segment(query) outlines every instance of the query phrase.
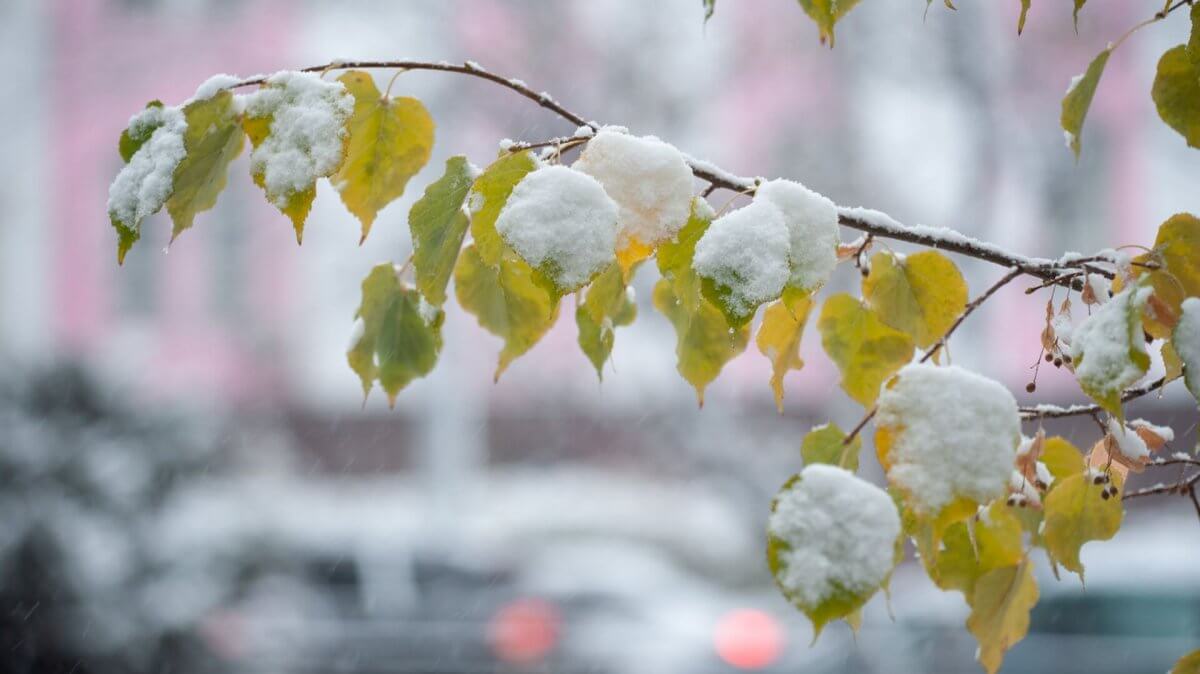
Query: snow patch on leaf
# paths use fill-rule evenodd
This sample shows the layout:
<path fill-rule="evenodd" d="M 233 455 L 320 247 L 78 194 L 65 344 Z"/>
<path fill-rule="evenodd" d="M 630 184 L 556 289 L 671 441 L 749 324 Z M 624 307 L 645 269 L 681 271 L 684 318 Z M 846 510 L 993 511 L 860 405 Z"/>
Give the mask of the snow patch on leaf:
<path fill-rule="evenodd" d="M 111 185 L 107 205 L 110 217 L 122 226 L 136 233 L 143 219 L 160 210 L 173 191 L 174 172 L 186 154 L 184 138 L 188 123 L 181 108 L 152 105 L 131 118 L 126 135 L 131 138 L 143 138 L 149 132 L 149 138 L 145 140 L 118 174 Z"/>
<path fill-rule="evenodd" d="M 543 271 L 564 291 L 572 291 L 585 284 L 615 260 L 618 208 L 598 181 L 589 175 L 563 166 L 549 166 L 529 173 L 514 188 L 495 223 L 496 229 L 508 244 L 530 265 Z"/>
<path fill-rule="evenodd" d="M 839 241 L 838 216 L 837 207 L 832 201 L 798 182 L 782 179 L 778 179 L 761 184 L 754 195 L 756 200 L 762 199 L 770 203 L 780 210 L 789 231 L 791 267 L 790 285 L 805 289 L 816 289 L 826 282 L 837 264 L 836 252 Z"/>
<path fill-rule="evenodd" d="M 917 509 L 934 514 L 959 496 L 980 504 L 1005 494 L 1020 438 L 1020 420 L 1015 399 L 1005 387 L 990 379 L 955 366 L 941 367 L 929 364 L 910 364 L 901 369 L 891 383 L 883 388 L 878 400 L 878 425 L 891 436 L 884 463 L 890 481 L 910 494 Z"/>
<path fill-rule="evenodd" d="M 723 298 L 734 313 L 742 315 L 752 313 L 758 305 L 779 297 L 790 276 L 789 261 L 789 234 L 782 212 L 768 201 L 755 201 L 714 221 L 696 244 L 693 268 L 700 276 L 708 279 L 729 293 Z"/>

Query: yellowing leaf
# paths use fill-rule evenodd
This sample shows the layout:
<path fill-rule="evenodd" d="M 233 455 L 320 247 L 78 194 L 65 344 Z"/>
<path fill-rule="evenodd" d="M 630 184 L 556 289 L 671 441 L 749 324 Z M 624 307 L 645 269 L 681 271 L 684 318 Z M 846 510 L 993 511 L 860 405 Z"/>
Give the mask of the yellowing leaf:
<path fill-rule="evenodd" d="M 155 130 L 162 126 L 162 120 L 152 123 L 144 123 L 124 129 L 119 138 L 118 149 L 123 161 L 127 163 L 131 161 L 134 155 L 150 138 Z M 146 108 L 164 108 L 162 101 L 156 99 L 147 103 Z"/>
<path fill-rule="evenodd" d="M 653 291 L 653 305 L 672 322 L 677 338 L 677 370 L 696 390 L 699 403 L 703 406 L 704 390 L 718 375 L 724 364 L 744 351 L 749 340 L 749 327 L 735 328 L 729 326 L 721 311 L 700 295 L 699 279 L 693 272 L 675 280 L 659 279 Z"/>
<path fill-rule="evenodd" d="M 673 240 L 667 240 L 659 245 L 656 257 L 658 267 L 662 277 L 673 278 L 684 276 L 690 273 L 696 245 L 711 223 L 710 213 L 702 199 L 698 197 L 693 200 L 689 219 Z"/>
<path fill-rule="evenodd" d="M 1101 494 L 1108 486 L 1103 484 L 1098 485 L 1085 473 L 1077 473 L 1056 482 L 1044 500 L 1045 527 L 1043 533 L 1045 547 L 1056 562 L 1083 577 L 1084 568 L 1079 558 L 1080 549 L 1086 542 L 1111 539 L 1119 529 L 1123 513 L 1119 496 L 1104 499 Z M 1119 478 L 1112 476 L 1113 482 L 1119 482 Z"/>
<path fill-rule="evenodd" d="M 1181 658 L 1173 667 L 1168 674 L 1200 674 L 1200 650 L 1196 650 Z M 1200 7 L 1199 4 L 1193 7 Z"/>
<path fill-rule="evenodd" d="M 1159 60 L 1151 94 L 1161 119 L 1184 138 L 1188 146 L 1200 149 L 1200 69 L 1189 59 L 1186 45 L 1179 45 L 1166 51 Z"/>
<path fill-rule="evenodd" d="M 1062 101 L 1061 124 L 1065 134 L 1067 145 L 1078 159 L 1081 148 L 1080 137 L 1083 125 L 1098 84 L 1111 53 L 1110 49 L 1104 49 L 1092 60 L 1084 74 L 1073 79 Z"/>
<path fill-rule="evenodd" d="M 1029 625 L 1029 614 L 1040 596 L 1029 561 L 1023 561 L 1018 564 L 994 569 L 984 574 L 977 580 L 969 602 L 972 609 L 966 625 L 979 642 L 977 659 L 989 674 L 993 674 L 999 669 L 1006 651 L 1026 636 Z"/>
<path fill-rule="evenodd" d="M 801 449 L 801 453 L 804 464 L 823 463 L 835 465 L 856 473 L 859 463 L 859 456 L 862 442 L 859 434 L 849 443 L 844 443 L 845 434 L 836 424 L 830 423 L 815 427 L 803 438 Z"/>
<path fill-rule="evenodd" d="M 800 370 L 804 364 L 799 352 L 800 342 L 806 321 L 812 305 L 811 296 L 807 293 L 790 287 L 785 290 L 781 299 L 766 307 L 756 340 L 759 351 L 771 361 L 773 372 L 770 382 L 778 410 L 782 414 L 784 393 L 783 384 L 784 377 L 789 370 Z"/>
<path fill-rule="evenodd" d="M 495 229 L 495 223 L 513 189 L 526 174 L 537 168 L 537 160 L 530 151 L 506 153 L 486 168 L 476 179 L 471 189 L 468 202 L 471 213 L 471 232 L 478 256 L 488 265 L 496 265 L 508 247 Z"/>
<path fill-rule="evenodd" d="M 1162 279 L 1162 284 L 1182 288 L 1184 295 L 1191 297 L 1200 296 L 1200 219 L 1189 213 L 1178 213 L 1167 219 L 1160 227 L 1157 234 L 1154 249 L 1155 257 L 1162 262 L 1164 270 L 1173 280 Z M 1155 283 L 1156 294 L 1159 285 Z M 1184 298 L 1176 296 L 1180 301 Z M 1179 309 L 1176 304 L 1173 309 Z"/>
<path fill-rule="evenodd" d="M 616 251 L 616 255 L 617 261 L 623 271 L 627 274 L 640 262 L 646 259 L 654 253 L 654 246 L 643 243 L 637 238 L 631 236 L 627 241 L 623 247 Z"/>
<path fill-rule="evenodd" d="M 469 222 L 463 210 L 463 204 L 474 177 L 473 170 L 466 158 L 460 155 L 447 159 L 444 176 L 427 187 L 422 197 L 414 204 L 409 213 L 409 223 L 414 250 L 413 259 L 417 286 L 430 302 L 440 306 L 446 300 L 446 287 L 457 260 Z"/>
<path fill-rule="evenodd" d="M 378 380 L 389 399 L 389 404 L 393 404 L 399 391 L 412 380 L 429 373 L 435 365 L 442 345 L 441 330 L 444 315 L 441 310 L 425 303 L 418 291 L 401 283 L 393 264 L 382 264 L 375 267 L 363 282 L 361 304 L 357 313 L 361 331 L 349 349 L 347 355 L 350 366 L 361 378 L 365 397 L 369 393 L 374 381 Z"/>
<path fill-rule="evenodd" d="M 1018 22 L 1017 31 L 1018 35 L 1022 34 L 1026 21 L 1028 12 L 1031 7 L 1031 0 L 1020 0 L 1021 7 Z"/>
<path fill-rule="evenodd" d="M 402 195 L 407 183 L 428 162 L 434 140 L 434 122 L 422 102 L 410 97 L 385 97 L 379 92 L 370 74 L 362 71 L 348 71 L 338 78 L 354 98 L 354 110 L 347 127 L 349 132 L 344 163 L 331 180 L 346 207 L 362 222 L 362 240 L 366 238 L 378 212 L 388 204 Z"/>
<path fill-rule="evenodd" d="M 704 18 L 705 24 L 711 18 L 715 10 L 715 0 L 703 0 L 704 14 Z"/>
<path fill-rule="evenodd" d="M 869 275 L 863 282 L 863 294 L 866 301 L 884 323 L 913 337 L 918 347 L 927 348 L 939 340 L 963 311 L 967 303 L 967 286 L 959 270 L 949 258 L 934 250 L 925 250 L 902 259 L 889 252 L 879 252 L 872 256 Z"/>
<path fill-rule="evenodd" d="M 576 310 L 576 321 L 579 332 L 578 341 L 582 350 L 592 363 L 601 379 L 603 366 L 610 356 L 613 345 L 615 327 L 631 324 L 636 316 L 636 304 L 627 290 L 623 271 L 619 264 L 615 263 L 599 274 L 588 289 L 585 300 L 579 303 Z"/>
<path fill-rule="evenodd" d="M 1074 0 L 1073 17 L 1074 28 L 1078 33 L 1078 22 L 1079 14 L 1081 10 L 1086 3 L 1087 0 Z"/>
<path fill-rule="evenodd" d="M 958 522 L 948 527 L 935 555 L 922 556 L 931 579 L 942 589 L 954 589 L 962 591 L 968 599 L 972 596 L 976 581 L 983 575 L 995 569 L 1018 564 L 1023 557 L 1022 540 L 1022 527 L 1012 508 L 999 499 L 986 509 L 983 516 L 968 522 Z"/>
<path fill-rule="evenodd" d="M 487 265 L 474 244 L 464 249 L 457 262 L 454 273 L 456 295 L 460 305 L 476 317 L 480 325 L 505 341 L 495 374 L 496 380 L 513 360 L 527 351 L 549 330 L 558 316 L 558 301 L 535 282 L 533 270 L 523 261 L 511 254 L 502 258 L 496 266 Z"/>
<path fill-rule="evenodd" d="M 913 341 L 909 336 L 884 324 L 873 311 L 848 294 L 842 293 L 828 298 L 823 306 L 818 323 L 824 349 L 838 367 L 842 375 L 841 386 L 851 397 L 866 407 L 873 404 L 884 381 L 911 360 L 914 349 Z"/>
<path fill-rule="evenodd" d="M 1060 436 L 1053 436 L 1046 439 L 1043 444 L 1040 459 L 1055 480 L 1050 487 L 1052 489 L 1068 477 L 1082 473 L 1085 468 L 1085 462 L 1082 454 L 1077 448 L 1064 438 Z"/>
<path fill-rule="evenodd" d="M 799 0 L 799 4 L 805 12 L 817 25 L 819 29 L 819 38 L 822 44 L 828 41 L 830 48 L 834 46 L 835 37 L 834 32 L 834 25 L 857 4 L 859 0 Z"/>
<path fill-rule="evenodd" d="M 182 109 L 187 121 L 187 129 L 184 135 L 185 155 L 175 170 L 173 190 L 165 205 L 173 221 L 172 240 L 185 230 L 191 227 L 196 214 L 212 208 L 227 182 L 229 164 L 240 154 L 244 144 L 244 138 L 238 115 L 234 108 L 232 94 L 226 89 L 207 99 L 192 102 Z"/>

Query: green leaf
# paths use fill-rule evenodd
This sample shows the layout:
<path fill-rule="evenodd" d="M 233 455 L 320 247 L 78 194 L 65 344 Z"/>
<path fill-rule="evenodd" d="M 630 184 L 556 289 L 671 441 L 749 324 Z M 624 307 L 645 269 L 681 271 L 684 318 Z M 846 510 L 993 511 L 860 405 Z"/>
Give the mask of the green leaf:
<path fill-rule="evenodd" d="M 191 227 L 196 214 L 211 209 L 227 183 L 229 165 L 243 151 L 244 137 L 231 92 L 223 90 L 208 98 L 190 103 L 182 109 L 187 121 L 187 129 L 184 135 L 185 155 L 175 170 L 173 190 L 165 205 L 173 221 L 172 241 L 182 232 Z"/>
<path fill-rule="evenodd" d="M 125 163 L 130 162 L 134 155 L 150 138 L 155 130 L 162 126 L 162 121 L 155 123 L 140 124 L 135 127 L 126 128 L 120 136 L 118 145 L 119 153 Z M 156 99 L 147 103 L 145 108 L 164 108 L 162 101 Z"/>
<path fill-rule="evenodd" d="M 1078 23 L 1079 13 L 1088 0 L 1074 0 L 1073 17 L 1073 21 L 1075 32 L 1078 33 Z"/>
<path fill-rule="evenodd" d="M 1186 44 L 1186 53 L 1190 62 L 1197 68 L 1200 68 L 1200 5 L 1196 4 L 1192 4 L 1190 11 L 1191 28 L 1188 41 Z"/>
<path fill-rule="evenodd" d="M 1200 674 L 1200 650 L 1196 650 L 1182 657 L 1172 668 L 1168 674 Z M 1200 7 L 1199 4 L 1193 7 Z"/>
<path fill-rule="evenodd" d="M 602 370 L 610 355 L 613 345 L 615 327 L 631 324 L 636 316 L 636 304 L 627 289 L 623 271 L 617 262 L 597 276 L 588 289 L 584 300 L 577 305 L 576 320 L 579 332 L 578 343 L 597 371 L 598 376 L 602 379 Z"/>
<path fill-rule="evenodd" d="M 819 39 L 822 44 L 828 43 L 831 49 L 834 45 L 835 39 L 834 29 L 835 23 L 839 20 L 858 4 L 858 0 L 799 0 L 799 4 L 808 16 L 817 24 L 819 31 Z"/>
<path fill-rule="evenodd" d="M 1027 14 L 1031 6 L 1031 0 L 1020 0 L 1021 7 L 1018 22 L 1017 31 L 1018 35 L 1022 34 L 1026 22 Z"/>
<path fill-rule="evenodd" d="M 800 370 L 805 365 L 800 356 L 799 347 L 805 324 L 813 303 L 810 293 L 789 287 L 785 289 L 781 298 L 767 307 L 756 340 L 759 351 L 772 362 L 772 376 L 770 381 L 778 411 L 782 414 L 784 393 L 783 382 L 788 370 Z"/>
<path fill-rule="evenodd" d="M 716 0 L 703 0 L 704 14 L 704 19 L 706 24 L 713 15 L 715 10 L 715 4 Z"/>
<path fill-rule="evenodd" d="M 1065 134 L 1067 145 L 1078 159 L 1081 149 L 1081 131 L 1099 81 L 1112 51 L 1106 48 L 1092 60 L 1084 74 L 1073 79 L 1062 101 L 1061 124 Z"/>
<path fill-rule="evenodd" d="M 1110 539 L 1116 534 L 1120 526 L 1123 514 L 1120 496 L 1104 499 L 1101 494 L 1108 486 L 1094 484 L 1087 472 L 1081 472 L 1057 481 L 1044 500 L 1044 544 L 1051 557 L 1059 564 L 1083 577 L 1084 569 L 1079 557 L 1081 547 L 1087 542 Z M 1120 489 L 1119 478 L 1114 472 L 1109 477 Z"/>
<path fill-rule="evenodd" d="M 661 278 L 654 287 L 653 304 L 673 324 L 677 337 L 677 370 L 696 390 L 699 403 L 703 407 L 705 387 L 717 377 L 724 364 L 744 351 L 749 340 L 749 327 L 734 328 L 729 325 L 721 311 L 701 296 L 699 277 L 687 270 L 674 279 Z"/>
<path fill-rule="evenodd" d="M 459 155 L 447 159 L 443 176 L 427 187 L 422 197 L 414 204 L 409 213 L 409 224 L 414 251 L 413 258 L 417 287 L 430 302 L 439 306 L 445 302 L 447 285 L 457 260 L 469 222 L 462 205 L 473 182 L 474 171 L 465 156 Z"/>
<path fill-rule="evenodd" d="M 1200 69 L 1189 58 L 1186 45 L 1179 45 L 1166 51 L 1159 60 L 1151 94 L 1161 119 L 1184 138 L 1188 146 L 1200 149 Z"/>
<path fill-rule="evenodd" d="M 495 223 L 514 187 L 530 172 L 537 168 L 538 161 L 529 150 L 516 153 L 505 153 L 485 169 L 476 179 L 471 189 L 468 203 L 471 211 L 471 233 L 479 257 L 488 265 L 496 265 L 508 248 L 495 228 Z"/>
<path fill-rule="evenodd" d="M 863 294 L 866 301 L 884 323 L 913 337 L 918 347 L 926 348 L 934 344 L 943 336 L 966 307 L 968 291 L 963 276 L 951 260 L 939 252 L 927 249 L 902 259 L 891 252 L 879 252 L 872 256 L 869 275 L 863 282 Z"/>
<path fill-rule="evenodd" d="M 836 424 L 828 423 L 811 429 L 802 442 L 801 453 L 804 464 L 823 463 L 835 465 L 853 472 L 858 470 L 862 436 L 858 435 L 849 443 L 844 442 L 845 434 Z"/>
<path fill-rule="evenodd" d="M 686 276 L 692 273 L 691 268 L 696 245 L 706 231 L 712 220 L 712 212 L 702 197 L 695 197 L 692 203 L 689 219 L 673 240 L 664 241 L 659 245 L 656 258 L 661 276 L 672 279 Z"/>
<path fill-rule="evenodd" d="M 428 374 L 435 365 L 442 345 L 441 330 L 444 314 L 440 309 L 426 303 L 417 290 L 402 283 L 393 264 L 380 264 L 373 269 L 362 284 L 362 300 L 356 316 L 361 322 L 361 332 L 348 351 L 348 363 L 361 379 L 365 398 L 376 379 L 387 395 L 390 405 L 394 405 L 397 394 L 412 380 Z"/>
<path fill-rule="evenodd" d="M 348 71 L 338 78 L 355 99 L 354 110 L 348 124 L 349 137 L 346 144 L 346 157 L 339 170 L 331 179 L 347 209 L 359 219 L 362 225 L 362 241 L 366 238 L 379 211 L 403 194 L 408 181 L 428 163 L 433 144 L 435 123 L 420 100 L 409 97 L 388 97 L 381 95 L 369 73 L 361 71 Z"/>
<path fill-rule="evenodd" d="M 841 386 L 851 398 L 866 406 L 873 404 L 884 381 L 911 360 L 915 345 L 909 336 L 888 326 L 870 309 L 849 294 L 841 293 L 827 299 L 818 321 L 818 328 L 822 336 L 822 344 L 826 352 L 838 367 L 842 375 Z"/>
<path fill-rule="evenodd" d="M 994 569 L 982 575 L 976 582 L 969 602 L 972 609 L 966 625 L 979 642 L 977 659 L 989 674 L 993 674 L 999 669 L 1006 651 L 1026 636 L 1029 625 L 1029 614 L 1038 600 L 1039 594 L 1030 563 L 1026 560 L 1018 564 Z"/>
<path fill-rule="evenodd" d="M 474 243 L 462 251 L 454 270 L 456 296 L 461 306 L 476 317 L 481 326 L 505 341 L 494 377 L 496 381 L 513 360 L 528 351 L 550 329 L 557 318 L 559 302 L 535 282 L 533 269 L 513 254 L 505 255 L 495 266 L 486 264 Z"/>
<path fill-rule="evenodd" d="M 1172 337 L 1172 341 L 1164 346 L 1163 351 L 1164 361 L 1168 367 L 1167 376 L 1170 377 L 1172 367 L 1182 369 L 1185 386 L 1197 401 L 1200 401 L 1200 299 L 1190 298 L 1183 303 L 1181 316 Z"/>

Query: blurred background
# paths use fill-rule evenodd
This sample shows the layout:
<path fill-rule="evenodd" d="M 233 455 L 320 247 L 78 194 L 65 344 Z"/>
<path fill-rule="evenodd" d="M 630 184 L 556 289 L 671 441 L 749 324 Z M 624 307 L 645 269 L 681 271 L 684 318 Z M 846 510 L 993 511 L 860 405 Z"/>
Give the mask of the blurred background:
<path fill-rule="evenodd" d="M 1019 2 L 961 1 L 957 13 L 916 0 L 863 3 L 838 25 L 835 51 L 819 46 L 815 28 L 792 0 L 722 0 L 707 27 L 699 0 L 540 1 L 10 0 L 0 5 L 0 124 L 0 665 L 0 672 L 944 672 L 977 671 L 960 594 L 938 592 L 911 559 L 898 570 L 890 599 L 875 597 L 857 639 L 841 624 L 829 627 L 813 648 L 809 624 L 774 591 L 762 554 L 769 498 L 800 465 L 799 439 L 818 422 L 853 426 L 862 410 L 843 394 L 811 324 L 804 345 L 805 369 L 787 376 L 786 413 L 777 414 L 768 387 L 769 363 L 752 348 L 727 367 L 698 410 L 693 389 L 675 373 L 673 329 L 648 303 L 657 271 L 645 266 L 635 281 L 641 313 L 635 326 L 617 331 L 613 361 L 600 386 L 566 319 L 493 385 L 498 342 L 452 305 L 438 369 L 404 391 L 392 412 L 378 392 L 366 402 L 343 356 L 363 277 L 374 263 L 408 258 L 407 209 L 452 153 L 486 164 L 501 138 L 541 140 L 573 129 L 525 100 L 485 83 L 445 74 L 403 73 L 392 93 L 421 97 L 439 124 L 433 159 L 402 198 L 382 212 L 366 245 L 358 247 L 358 223 L 323 182 L 302 245 L 249 179 L 244 152 L 219 203 L 169 249 L 166 213 L 151 218 L 122 269 L 104 207 L 108 184 L 121 166 L 116 137 L 147 100 L 182 101 L 211 73 L 251 74 L 357 58 L 469 59 L 545 90 L 584 116 L 662 138 L 737 173 L 798 179 L 844 205 L 879 207 L 905 223 L 947 226 L 1033 256 L 1152 242 L 1158 223 L 1176 211 L 1200 212 L 1200 156 L 1158 120 L 1148 94 L 1158 54 L 1187 36 L 1183 14 L 1139 33 L 1113 55 L 1088 118 L 1078 163 L 1063 145 L 1058 104 L 1067 84 L 1107 42 L 1161 7 L 1161 1 L 1091 0 L 1073 31 L 1070 3 L 1035 3 L 1024 36 L 1014 34 Z M 1200 523 L 1185 498 L 1132 502 L 1120 535 L 1084 548 L 1088 587 L 1040 567 L 1041 597 L 1028 637 L 1008 655 L 1004 672 L 1159 672 L 1200 643 Z M 1008 383 L 1024 402 L 1082 402 L 1068 374 L 1042 368 L 1035 397 L 1023 393 L 1037 355 L 1045 293 L 1030 297 L 1012 284 L 954 337 L 953 361 Z M 1174 452 L 1195 447 L 1196 405 L 1178 387 L 1135 404 L 1133 414 L 1175 428 Z M 959 259 L 975 296 L 1002 270 Z M 1097 432 L 1087 419 L 1048 427 L 1089 447 Z M 857 270 L 839 269 L 829 289 L 857 291 Z M 868 440 L 862 474 L 881 479 Z"/>

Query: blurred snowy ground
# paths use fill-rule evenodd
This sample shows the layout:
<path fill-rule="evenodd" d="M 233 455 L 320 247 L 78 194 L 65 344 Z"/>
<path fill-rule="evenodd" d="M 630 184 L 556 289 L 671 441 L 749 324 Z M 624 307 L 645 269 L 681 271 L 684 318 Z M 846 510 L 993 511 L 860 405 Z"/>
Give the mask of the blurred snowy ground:
<path fill-rule="evenodd" d="M 721 3 L 707 27 L 694 0 L 579 2 L 460 0 L 317 2 L 186 0 L 20 1 L 0 5 L 0 52 L 12 67 L 2 82 L 0 177 L 0 407 L 0 672 L 259 671 L 467 672 L 472 671 L 721 672 L 759 661 L 775 671 L 975 671 L 961 597 L 936 591 L 911 562 L 897 574 L 891 603 L 874 599 L 859 637 L 833 625 L 811 650 L 808 624 L 774 592 L 761 556 L 769 497 L 799 465 L 798 440 L 811 425 L 830 420 L 849 427 L 862 411 L 844 395 L 811 327 L 804 344 L 805 369 L 788 377 L 787 413 L 777 416 L 767 387 L 768 363 L 752 349 L 729 366 L 697 410 L 691 388 L 675 374 L 671 326 L 649 305 L 653 269 L 638 276 L 639 320 L 617 334 L 612 368 L 599 386 L 567 319 L 492 385 L 496 341 L 455 308 L 447 316 L 445 351 L 435 373 L 405 390 L 393 412 L 376 395 L 360 410 L 359 383 L 342 358 L 361 279 L 374 263 L 408 257 L 407 209 L 448 155 L 463 153 L 484 164 L 502 137 L 536 140 L 570 131 L 563 122 L 488 85 L 424 73 L 405 73 L 393 91 L 423 98 L 439 124 L 435 156 L 404 197 L 382 213 L 366 246 L 357 248 L 357 225 L 330 189 L 321 189 L 302 248 L 247 178 L 244 157 L 233 166 L 229 191 L 164 255 L 169 224 L 157 216 L 121 270 L 102 204 L 119 163 L 114 142 L 129 116 L 151 98 L 179 101 L 212 72 L 261 72 L 346 58 L 470 59 L 526 81 L 590 117 L 652 133 L 738 173 L 797 178 L 842 204 L 878 207 L 906 223 L 947 226 L 1036 256 L 1150 241 L 1159 222 L 1174 211 L 1200 211 L 1199 158 L 1157 119 L 1147 93 L 1157 54 L 1184 39 L 1185 22 L 1173 21 L 1140 33 L 1113 56 L 1089 117 L 1079 164 L 1062 145 L 1057 106 L 1066 84 L 1104 44 L 1153 9 L 1130 3 L 1088 3 L 1075 36 L 1068 7 L 1035 6 L 1024 36 L 1013 36 L 1018 3 L 962 3 L 958 13 L 911 3 L 865 3 L 839 24 L 837 49 L 826 50 L 794 2 Z M 1031 636 L 1010 654 L 1005 672 L 1159 672 L 1200 640 L 1200 528 L 1186 500 L 1137 503 L 1117 539 L 1085 548 L 1089 585 L 1041 576 L 1043 596 Z M 967 325 L 951 346 L 955 361 L 1023 389 L 1037 351 L 1041 302 L 1012 287 Z M 1135 414 L 1176 428 L 1178 450 L 1195 446 L 1196 410 L 1178 392 L 1137 403 Z M 1039 378 L 1038 401 L 1079 401 L 1070 378 L 1047 367 Z M 1000 270 L 962 261 L 972 289 L 984 288 Z M 840 269 L 829 291 L 856 290 L 857 275 Z M 1094 430 L 1085 423 L 1052 427 L 1087 442 Z M 743 609 L 762 612 L 778 631 L 744 619 Z M 868 441 L 863 473 L 879 478 Z"/>

